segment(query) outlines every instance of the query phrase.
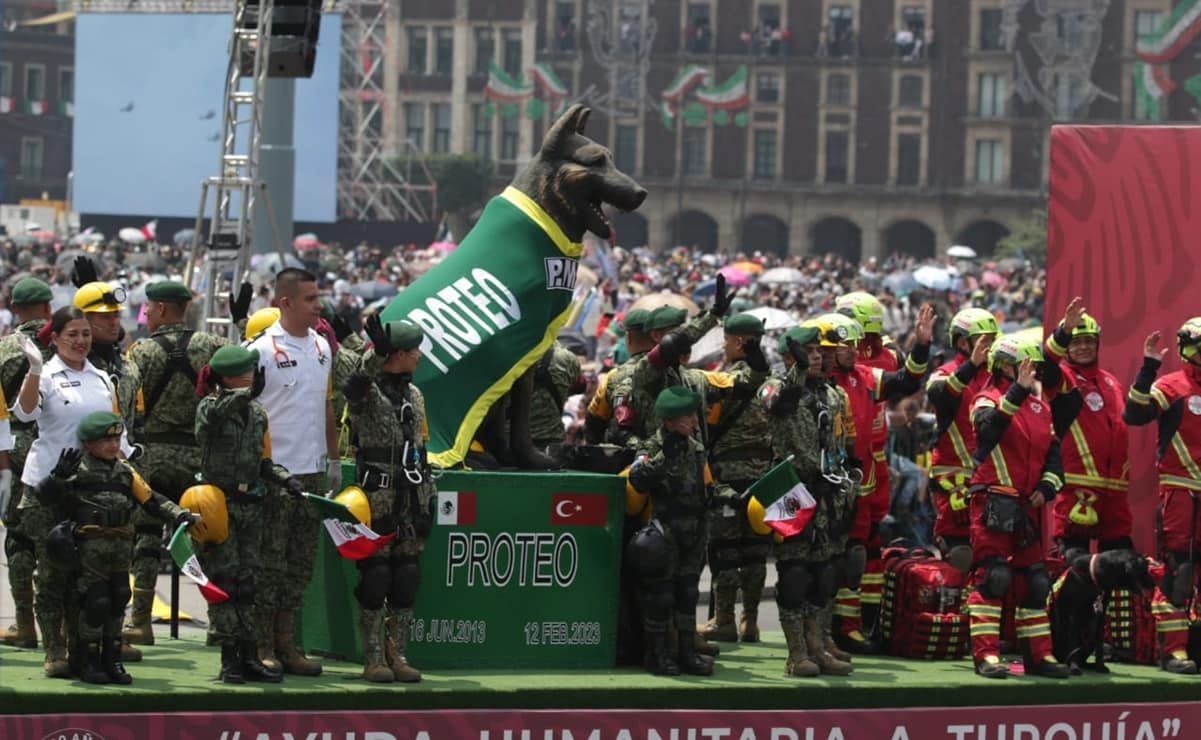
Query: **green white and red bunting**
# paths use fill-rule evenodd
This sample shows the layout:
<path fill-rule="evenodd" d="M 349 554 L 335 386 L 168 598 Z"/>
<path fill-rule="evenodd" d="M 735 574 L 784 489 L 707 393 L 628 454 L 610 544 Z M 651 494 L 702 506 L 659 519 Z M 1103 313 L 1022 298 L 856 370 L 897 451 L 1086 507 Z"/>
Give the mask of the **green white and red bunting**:
<path fill-rule="evenodd" d="M 546 93 L 550 98 L 565 98 L 568 94 L 568 89 L 550 65 L 544 62 L 539 62 L 529 70 L 534 83 Z"/>
<path fill-rule="evenodd" d="M 47 112 L 48 108 L 47 102 L 42 100 L 35 101 L 25 101 L 24 108 L 24 112 L 31 115 L 43 115 Z"/>
<path fill-rule="evenodd" d="M 16 99 L 10 96 L 0 96 L 0 114 L 5 114 L 14 112 L 16 105 Z"/>
<path fill-rule="evenodd" d="M 361 560 L 373 555 L 382 547 L 394 539 L 395 533 L 380 535 L 358 520 L 344 504 L 313 494 L 304 495 L 317 510 L 322 519 L 323 525 L 341 556 L 353 560 Z"/>
<path fill-rule="evenodd" d="M 740 66 L 730 78 L 718 85 L 702 87 L 697 90 L 696 97 L 702 104 L 711 109 L 736 109 L 745 107 L 749 104 L 748 79 L 747 66 Z"/>
<path fill-rule="evenodd" d="M 697 65 L 689 64 L 682 69 L 660 96 L 669 103 L 676 103 L 694 88 L 702 84 L 708 79 L 710 74 L 708 70 Z"/>
<path fill-rule="evenodd" d="M 1135 64 L 1135 92 L 1143 101 L 1144 105 L 1151 113 L 1152 120 L 1160 120 L 1156 113 L 1160 101 L 1178 87 L 1177 83 L 1169 78 L 1165 66 L 1149 64 L 1138 60 Z"/>
<path fill-rule="evenodd" d="M 73 102 L 65 101 L 58 103 L 58 114 L 67 117 L 74 117 L 74 106 Z"/>
<path fill-rule="evenodd" d="M 484 89 L 485 97 L 491 100 L 504 103 L 520 102 L 532 97 L 534 90 L 534 85 L 524 79 L 515 79 L 493 62 L 489 68 L 489 75 L 487 84 Z"/>
<path fill-rule="evenodd" d="M 1136 54 L 1144 61 L 1153 64 L 1165 64 L 1180 54 L 1201 32 L 1201 0 L 1185 0 L 1178 4 L 1156 34 L 1142 37 L 1136 41 Z"/>
<path fill-rule="evenodd" d="M 187 532 L 188 526 L 181 523 L 174 533 L 169 544 L 169 550 L 173 560 L 185 576 L 197 584 L 202 595 L 208 603 L 213 604 L 221 603 L 229 599 L 229 595 L 220 588 L 213 584 L 203 571 L 193 549 L 190 537 Z"/>

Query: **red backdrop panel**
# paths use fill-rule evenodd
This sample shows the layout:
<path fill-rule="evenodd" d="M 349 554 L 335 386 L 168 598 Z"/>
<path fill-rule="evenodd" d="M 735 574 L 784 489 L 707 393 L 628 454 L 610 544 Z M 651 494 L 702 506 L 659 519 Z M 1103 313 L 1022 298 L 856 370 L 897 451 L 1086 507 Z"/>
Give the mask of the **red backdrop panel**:
<path fill-rule="evenodd" d="M 1050 152 L 1050 192 L 1048 208 L 1048 277 L 1045 326 L 1057 325 L 1071 297 L 1080 295 L 1103 328 L 1100 362 L 1128 387 L 1140 366 L 1145 335 L 1158 328 L 1171 350 L 1161 373 L 1178 368 L 1174 333 L 1187 318 L 1201 314 L 1201 284 L 1196 263 L 1201 254 L 1201 128 L 1160 126 L 1057 126 L 1052 129 Z M 1155 553 L 1156 480 L 1155 475 L 1155 429 L 1154 425 L 1130 430 L 1131 497 L 1136 544 L 1145 552 Z"/>

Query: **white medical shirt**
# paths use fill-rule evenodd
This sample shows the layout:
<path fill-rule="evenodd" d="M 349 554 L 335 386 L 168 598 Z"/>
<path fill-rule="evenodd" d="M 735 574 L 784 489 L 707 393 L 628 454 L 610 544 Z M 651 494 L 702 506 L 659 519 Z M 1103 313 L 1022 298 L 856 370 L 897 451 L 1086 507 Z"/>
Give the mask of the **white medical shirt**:
<path fill-rule="evenodd" d="M 272 460 L 294 475 L 325 473 L 327 456 L 326 429 L 326 405 L 330 397 L 332 354 L 328 342 L 311 328 L 305 337 L 293 337 L 277 321 L 248 344 L 249 348 L 258 350 L 260 367 L 264 368 L 265 384 L 262 394 L 256 399 L 266 408 L 271 434 Z"/>

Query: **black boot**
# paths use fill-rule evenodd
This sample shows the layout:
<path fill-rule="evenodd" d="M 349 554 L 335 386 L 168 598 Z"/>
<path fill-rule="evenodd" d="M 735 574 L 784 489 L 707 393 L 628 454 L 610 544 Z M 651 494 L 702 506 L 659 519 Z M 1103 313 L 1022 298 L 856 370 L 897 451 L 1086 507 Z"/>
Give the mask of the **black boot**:
<path fill-rule="evenodd" d="M 679 645 L 678 658 L 679 668 L 685 674 L 701 676 L 710 676 L 713 672 L 713 663 L 704 659 L 697 653 L 694 639 L 694 633 L 690 632 L 679 631 L 678 641 Z"/>
<path fill-rule="evenodd" d="M 119 636 L 115 638 L 105 638 L 102 655 L 102 666 L 111 683 L 123 685 L 127 685 L 133 683 L 133 677 L 125 670 L 121 661 L 121 654 L 122 640 Z"/>
<path fill-rule="evenodd" d="M 80 672 L 79 676 L 82 681 L 93 684 L 107 684 L 111 682 L 109 676 L 102 666 L 101 659 L 101 648 L 99 642 L 78 643 Z"/>
<path fill-rule="evenodd" d="M 239 655 L 242 674 L 246 681 L 274 683 L 280 683 L 283 679 L 283 674 L 281 670 L 272 669 L 264 664 L 258 657 L 256 644 L 255 640 L 243 640 L 238 643 Z"/>
<path fill-rule="evenodd" d="M 666 632 L 647 633 L 647 645 L 646 668 L 651 674 L 673 676 L 680 675 L 680 667 L 671 656 L 668 647 L 668 637 Z"/>
<path fill-rule="evenodd" d="M 226 641 L 221 644 L 221 667 L 218 677 L 220 681 L 229 684 L 241 684 L 245 683 L 242 671 L 242 662 L 240 658 L 238 643 Z"/>

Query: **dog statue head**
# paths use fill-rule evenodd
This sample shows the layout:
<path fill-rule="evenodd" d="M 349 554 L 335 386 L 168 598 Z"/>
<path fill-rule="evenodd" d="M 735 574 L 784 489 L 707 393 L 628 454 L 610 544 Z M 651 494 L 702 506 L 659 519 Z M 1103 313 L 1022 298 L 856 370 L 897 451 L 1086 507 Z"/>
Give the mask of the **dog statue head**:
<path fill-rule="evenodd" d="M 588 231 L 603 239 L 609 239 L 613 227 L 603 212 L 603 205 L 609 204 L 624 212 L 636 210 L 646 198 L 647 191 L 629 176 L 616 168 L 611 152 L 604 146 L 588 138 L 584 133 L 591 110 L 580 104 L 574 104 L 549 129 L 539 151 L 527 166 L 513 180 L 513 186 L 532 199 L 554 219 L 569 239 L 578 243 Z"/>

